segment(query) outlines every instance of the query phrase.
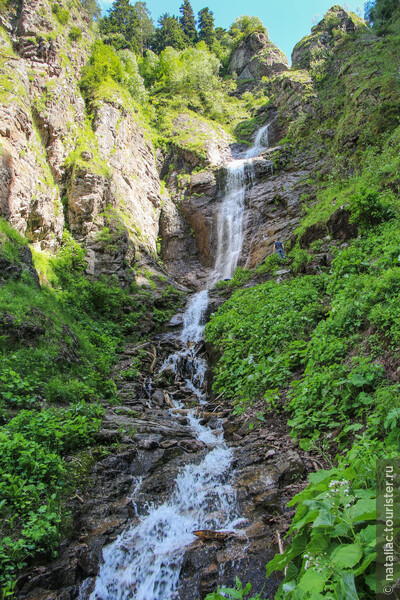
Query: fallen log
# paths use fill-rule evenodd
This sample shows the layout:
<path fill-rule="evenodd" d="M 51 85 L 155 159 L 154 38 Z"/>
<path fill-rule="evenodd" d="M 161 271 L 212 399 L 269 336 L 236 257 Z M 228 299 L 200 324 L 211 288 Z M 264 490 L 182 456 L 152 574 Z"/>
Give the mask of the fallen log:
<path fill-rule="evenodd" d="M 203 530 L 199 530 L 192 533 L 199 538 L 204 541 L 215 541 L 213 540 L 223 541 L 230 538 L 235 536 L 235 533 L 231 531 L 227 532 L 223 531 Z"/>

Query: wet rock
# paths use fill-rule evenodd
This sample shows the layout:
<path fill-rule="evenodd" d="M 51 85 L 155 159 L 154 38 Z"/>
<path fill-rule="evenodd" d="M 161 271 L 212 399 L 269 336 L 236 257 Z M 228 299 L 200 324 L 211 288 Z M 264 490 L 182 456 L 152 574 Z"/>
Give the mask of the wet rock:
<path fill-rule="evenodd" d="M 122 440 L 122 433 L 117 430 L 112 430 L 102 429 L 95 434 L 95 439 L 96 443 L 103 445 L 108 445 L 116 442 Z"/>
<path fill-rule="evenodd" d="M 321 239 L 325 237 L 327 233 L 327 226 L 324 224 L 319 224 L 317 223 L 306 228 L 306 229 L 299 239 L 300 248 L 304 249 L 308 248 L 312 242 Z"/>
<path fill-rule="evenodd" d="M 164 393 L 162 390 L 158 389 L 152 394 L 151 398 L 154 402 L 161 406 L 165 403 L 165 400 Z"/>
<path fill-rule="evenodd" d="M 281 485 L 287 485 L 291 483 L 299 480 L 303 478 L 305 474 L 306 470 L 305 465 L 298 453 L 293 452 L 286 455 L 283 461 L 279 462 L 277 466 L 279 474 L 279 481 Z"/>
<path fill-rule="evenodd" d="M 281 512 L 281 507 L 279 491 L 276 489 L 272 489 L 264 492 L 254 497 L 254 502 L 256 506 L 261 508 L 269 513 Z"/>
<path fill-rule="evenodd" d="M 270 451 L 269 449 L 265 455 L 265 458 L 266 460 L 276 455 L 276 451 L 271 449 Z"/>
<path fill-rule="evenodd" d="M 101 558 L 102 560 L 102 549 L 105 542 L 105 538 L 97 538 L 90 548 L 89 548 L 87 544 L 83 544 L 78 551 L 78 565 L 80 569 L 84 572 L 85 576 L 95 576 L 98 574 Z"/>
<path fill-rule="evenodd" d="M 177 327 L 182 325 L 183 323 L 183 313 L 179 313 L 175 315 L 171 318 L 171 319 L 167 324 L 168 327 Z"/>

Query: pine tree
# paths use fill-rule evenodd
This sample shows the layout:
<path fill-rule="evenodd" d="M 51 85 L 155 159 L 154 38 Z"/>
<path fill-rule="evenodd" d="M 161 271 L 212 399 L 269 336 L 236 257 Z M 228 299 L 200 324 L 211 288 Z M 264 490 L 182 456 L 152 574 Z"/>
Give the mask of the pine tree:
<path fill-rule="evenodd" d="M 195 20 L 194 13 L 191 4 L 189 0 L 184 0 L 180 8 L 180 11 L 182 15 L 179 20 L 183 31 L 192 45 L 196 42 L 198 38 Z"/>
<path fill-rule="evenodd" d="M 96 21 L 100 19 L 101 15 L 101 9 L 97 1 L 98 0 L 81 0 L 82 5 L 89 15 L 91 19 L 96 20 Z"/>
<path fill-rule="evenodd" d="M 167 47 L 169 46 L 179 50 L 186 48 L 189 44 L 188 38 L 186 37 L 176 16 L 171 16 L 167 13 L 164 13 L 158 20 L 159 27 L 156 31 L 152 46 L 155 51 L 159 53 Z"/>
<path fill-rule="evenodd" d="M 206 42 L 210 48 L 215 41 L 214 19 L 213 12 L 207 7 L 199 11 L 198 15 L 199 35 L 199 39 Z"/>
<path fill-rule="evenodd" d="M 155 30 L 151 16 L 151 14 L 147 6 L 146 2 L 136 2 L 133 7 L 135 11 L 139 21 L 139 29 L 140 49 L 142 57 L 144 49 L 148 49 L 152 38 L 154 34 Z"/>
<path fill-rule="evenodd" d="M 375 30 L 379 33 L 385 33 L 390 24 L 397 18 L 400 16 L 400 4 L 399 0 L 371 0 L 365 3 L 365 17 L 368 22 L 373 25 Z"/>
<path fill-rule="evenodd" d="M 103 35 L 110 36 L 117 34 L 122 35 L 125 39 L 128 47 L 138 53 L 140 48 L 140 43 L 139 39 L 140 35 L 140 22 L 134 7 L 131 5 L 129 0 L 114 0 L 112 7 L 109 11 L 109 15 L 100 21 L 100 30 Z"/>

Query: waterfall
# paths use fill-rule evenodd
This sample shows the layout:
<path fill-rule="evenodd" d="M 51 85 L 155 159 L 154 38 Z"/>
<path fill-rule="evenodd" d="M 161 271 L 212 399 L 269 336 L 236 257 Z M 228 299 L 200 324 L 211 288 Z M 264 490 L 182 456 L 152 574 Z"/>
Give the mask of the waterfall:
<path fill-rule="evenodd" d="M 268 147 L 269 143 L 268 137 L 269 123 L 258 131 L 253 145 L 245 153 L 244 158 L 232 161 L 226 167 L 227 173 L 225 194 L 217 218 L 217 250 L 214 274 L 211 278 L 212 284 L 221 279 L 231 278 L 238 263 L 243 244 L 243 219 L 245 208 L 246 180 L 247 176 L 254 181 L 254 169 L 252 160 Z"/>
<path fill-rule="evenodd" d="M 193 531 L 205 529 L 223 530 L 234 529 L 238 521 L 235 492 L 229 482 L 229 477 L 233 454 L 224 441 L 222 429 L 214 430 L 200 423 L 201 417 L 195 415 L 195 411 L 188 411 L 188 421 L 194 435 L 208 447 L 208 452 L 199 464 L 188 464 L 177 476 L 172 494 L 161 506 L 150 506 L 147 514 L 141 516 L 138 524 L 129 528 L 102 552 L 104 560 L 89 600 L 178 600 L 179 578 L 185 550 L 195 539 Z M 252 159 L 268 146 L 268 125 L 258 131 L 254 144 L 241 159 L 234 160 L 227 165 L 226 189 L 217 218 L 217 251 L 214 271 L 209 280 L 210 288 L 218 279 L 231 277 L 238 263 L 243 243 L 243 216 L 245 208 L 246 170 L 252 170 Z M 183 330 L 181 334 L 182 350 L 170 356 L 161 367 L 161 371 L 168 369 L 184 375 L 188 388 L 204 403 L 203 381 L 207 366 L 205 360 L 197 356 L 197 348 L 203 337 L 204 324 L 209 295 L 207 289 L 193 295 L 184 314 Z M 84 583 L 81 589 L 81 598 L 86 589 Z"/>

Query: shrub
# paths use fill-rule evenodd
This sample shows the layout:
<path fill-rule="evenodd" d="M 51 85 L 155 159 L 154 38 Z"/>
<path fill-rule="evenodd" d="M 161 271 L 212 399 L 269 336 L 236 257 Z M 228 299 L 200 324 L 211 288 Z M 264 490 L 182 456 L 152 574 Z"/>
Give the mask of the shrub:
<path fill-rule="evenodd" d="M 82 32 L 80 28 L 76 26 L 72 26 L 70 31 L 69 34 L 69 38 L 73 41 L 77 41 L 81 39 L 82 37 Z"/>
<path fill-rule="evenodd" d="M 59 4 L 53 2 L 52 7 L 52 11 L 59 23 L 64 26 L 68 24 L 70 18 L 70 14 L 68 10 L 64 8 L 61 8 Z"/>
<path fill-rule="evenodd" d="M 275 571 L 285 571 L 285 578 L 276 595 L 276 599 L 292 599 L 312 597 L 325 598 L 370 598 L 375 590 L 376 528 L 376 460 L 384 456 L 383 451 L 369 440 L 361 440 L 345 458 L 340 458 L 338 467 L 309 474 L 310 485 L 290 502 L 289 506 L 299 505 L 287 535 L 293 535 L 292 540 L 282 555 L 278 554 L 267 566 L 267 577 Z"/>
<path fill-rule="evenodd" d="M 374 189 L 361 188 L 358 192 L 350 197 L 351 221 L 357 223 L 364 228 L 368 228 L 395 217 L 397 212 L 395 208 L 397 200 L 392 192 L 384 192 Z"/>

